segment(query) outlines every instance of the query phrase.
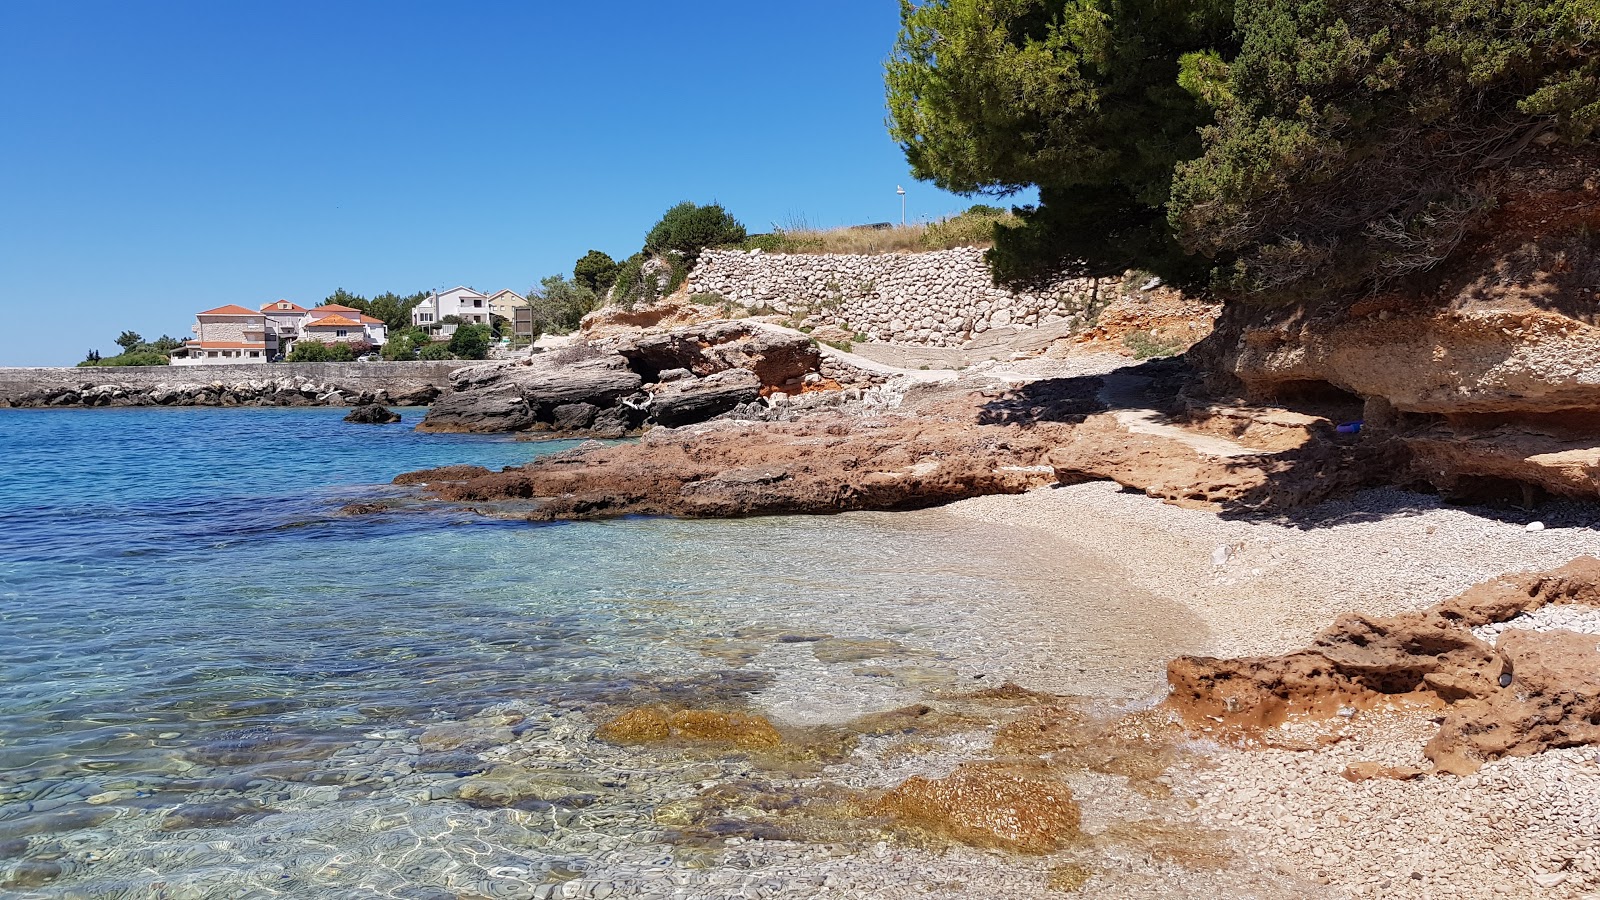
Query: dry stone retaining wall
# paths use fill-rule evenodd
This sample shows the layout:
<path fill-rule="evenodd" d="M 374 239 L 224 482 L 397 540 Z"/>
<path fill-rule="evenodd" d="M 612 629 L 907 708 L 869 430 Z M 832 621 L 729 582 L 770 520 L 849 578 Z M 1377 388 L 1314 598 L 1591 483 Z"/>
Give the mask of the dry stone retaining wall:
<path fill-rule="evenodd" d="M 689 278 L 689 292 L 715 294 L 749 308 L 768 307 L 807 327 L 834 325 L 876 341 L 958 348 L 988 332 L 1060 325 L 1064 331 L 1089 325 L 1100 308 L 1114 298 L 1122 280 L 1067 273 L 1037 290 L 1015 291 L 995 286 L 981 249 L 961 248 L 923 253 L 867 255 L 811 255 L 732 251 L 705 251 Z"/>

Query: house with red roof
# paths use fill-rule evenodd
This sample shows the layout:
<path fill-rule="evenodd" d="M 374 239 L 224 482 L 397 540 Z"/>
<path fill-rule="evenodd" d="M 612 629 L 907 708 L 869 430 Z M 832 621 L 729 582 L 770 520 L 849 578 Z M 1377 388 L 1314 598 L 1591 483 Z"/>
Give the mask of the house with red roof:
<path fill-rule="evenodd" d="M 199 312 L 191 329 L 196 336 L 171 354 L 171 362 L 176 365 L 265 363 L 288 355 L 299 340 L 308 339 L 329 343 L 347 343 L 376 348 L 386 342 L 386 327 L 382 321 L 345 306 L 331 304 L 308 309 L 286 300 L 279 300 L 254 310 L 235 304 Z"/>

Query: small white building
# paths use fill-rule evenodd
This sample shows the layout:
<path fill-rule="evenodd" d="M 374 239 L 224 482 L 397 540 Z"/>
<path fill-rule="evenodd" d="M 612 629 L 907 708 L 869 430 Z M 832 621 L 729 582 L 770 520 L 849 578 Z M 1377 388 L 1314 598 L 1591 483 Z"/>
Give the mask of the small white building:
<path fill-rule="evenodd" d="M 458 316 L 463 324 L 490 324 L 490 297 L 465 286 L 459 286 L 443 292 L 433 292 L 412 310 L 412 325 L 438 332 L 441 321 L 450 316 Z"/>

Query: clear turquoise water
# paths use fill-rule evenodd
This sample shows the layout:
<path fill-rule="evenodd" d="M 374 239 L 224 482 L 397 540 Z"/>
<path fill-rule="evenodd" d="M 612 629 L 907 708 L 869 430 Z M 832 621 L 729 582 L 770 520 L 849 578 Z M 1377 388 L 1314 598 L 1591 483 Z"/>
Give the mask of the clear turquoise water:
<path fill-rule="evenodd" d="M 1092 620 L 1096 574 L 1032 576 L 1026 543 L 1006 534 L 979 540 L 949 517 L 872 515 L 737 522 L 628 521 L 547 525 L 494 523 L 459 512 L 349 518 L 336 513 L 350 498 L 384 492 L 395 473 L 446 463 L 513 464 L 566 447 L 344 424 L 339 410 L 0 410 L 0 874 L 0 890 L 22 897 L 271 896 L 543 896 L 566 884 L 638 886 L 667 871 L 694 871 L 699 896 L 717 895 L 726 869 L 681 860 L 652 825 L 648 805 L 684 787 L 648 763 L 591 740 L 595 712 L 663 698 L 695 705 L 747 702 L 783 723 L 825 722 L 903 704 L 927 688 L 979 678 L 1040 677 L 1077 653 L 1081 661 L 1123 640 L 1087 626 L 1055 632 L 1039 627 L 1040 610 L 1070 594 Z M 512 710 L 523 752 L 536 762 L 599 779 L 609 794 L 578 809 L 477 809 L 452 798 L 450 784 L 495 760 L 438 761 L 417 749 L 424 728 L 484 713 Z M 892 641 L 906 650 L 866 667 L 817 650 L 844 641 Z M 772 890 L 805 897 L 807 881 Z"/>

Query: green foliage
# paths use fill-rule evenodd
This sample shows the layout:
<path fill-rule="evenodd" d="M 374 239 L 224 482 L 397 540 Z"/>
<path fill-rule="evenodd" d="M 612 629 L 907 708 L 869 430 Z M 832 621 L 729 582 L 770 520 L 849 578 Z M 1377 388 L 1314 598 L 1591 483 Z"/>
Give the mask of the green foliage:
<path fill-rule="evenodd" d="M 430 343 L 422 348 L 418 354 L 421 359 L 427 361 L 435 361 L 452 359 L 456 358 L 444 343 Z"/>
<path fill-rule="evenodd" d="M 574 264 L 573 280 L 593 294 L 604 295 L 616 281 L 619 264 L 608 255 L 598 250 L 590 250 Z"/>
<path fill-rule="evenodd" d="M 654 255 L 679 254 L 691 264 L 705 248 L 740 244 L 747 236 L 745 228 L 717 203 L 701 206 L 685 201 L 669 209 L 646 235 L 644 249 Z"/>
<path fill-rule="evenodd" d="M 419 342 L 409 333 L 399 333 L 390 336 L 383 346 L 381 353 L 382 358 L 387 361 L 409 361 L 416 360 L 419 346 L 426 343 L 426 339 Z"/>
<path fill-rule="evenodd" d="M 346 362 L 353 361 L 359 354 L 358 349 L 348 342 L 335 342 L 328 346 L 328 361 L 335 362 Z"/>
<path fill-rule="evenodd" d="M 493 340 L 492 330 L 486 325 L 469 324 L 457 326 L 448 343 L 447 349 L 455 358 L 474 360 L 486 359 Z"/>
<path fill-rule="evenodd" d="M 1036 185 L 1041 201 L 998 230 L 990 259 L 999 276 L 1022 278 L 1072 259 L 1123 267 L 1136 262 L 1179 282 L 1212 268 L 1216 284 L 1240 298 L 1297 297 L 1350 290 L 1428 269 L 1444 259 L 1492 206 L 1497 173 L 1538 141 L 1593 142 L 1600 127 L 1600 6 L 1595 0 L 1297 0 L 925 0 L 902 0 L 902 32 L 886 71 L 891 135 L 900 142 L 915 174 L 956 192 L 1001 194 Z"/>
<path fill-rule="evenodd" d="M 611 301 L 628 309 L 640 303 L 651 304 L 661 296 L 659 281 L 654 277 L 646 277 L 645 266 L 652 259 L 648 253 L 641 251 L 628 258 L 619 267 L 616 280 L 610 296 Z"/>
<path fill-rule="evenodd" d="M 165 334 L 154 342 L 146 342 L 138 333 L 125 329 L 114 341 L 123 351 L 120 355 L 103 359 L 97 351 L 90 351 L 86 359 L 79 363 L 78 367 L 111 366 L 153 366 L 170 364 L 170 352 L 182 346 L 182 342 Z"/>
<path fill-rule="evenodd" d="M 535 330 L 540 333 L 565 334 L 577 329 L 584 315 L 599 307 L 600 299 L 595 290 L 576 277 L 570 281 L 556 274 L 543 279 L 538 287 L 528 291 L 528 302 L 533 311 Z"/>
<path fill-rule="evenodd" d="M 287 357 L 287 362 L 326 362 L 332 360 L 332 352 L 329 345 L 321 341 L 304 339 L 297 340 L 294 347 Z"/>
<path fill-rule="evenodd" d="M 427 290 L 409 295 L 398 295 L 392 292 L 387 292 L 375 296 L 369 300 L 359 295 L 351 294 L 341 287 L 317 305 L 341 305 L 355 309 L 366 315 L 382 320 L 390 331 L 410 327 L 412 310 L 429 296 Z"/>
<path fill-rule="evenodd" d="M 162 366 L 170 364 L 170 359 L 166 353 L 147 349 L 134 349 L 117 356 L 102 359 L 97 353 L 91 352 L 90 357 L 78 363 L 77 367 L 122 366 Z M 140 341 L 135 347 L 150 347 Z"/>

